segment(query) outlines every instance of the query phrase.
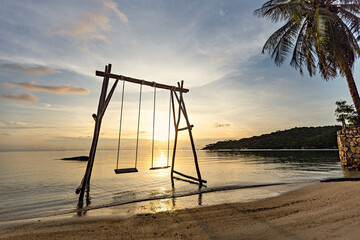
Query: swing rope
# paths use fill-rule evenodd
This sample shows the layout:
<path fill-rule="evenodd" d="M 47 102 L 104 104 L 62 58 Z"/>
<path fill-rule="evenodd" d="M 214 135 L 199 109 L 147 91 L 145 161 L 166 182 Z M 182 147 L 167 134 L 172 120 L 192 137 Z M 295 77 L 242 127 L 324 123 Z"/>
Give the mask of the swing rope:
<path fill-rule="evenodd" d="M 121 106 L 120 116 L 119 127 L 119 134 L 118 143 L 117 160 L 116 169 L 118 169 L 119 158 L 120 154 L 120 148 L 121 138 L 122 122 L 123 106 L 124 99 L 124 95 L 125 81 L 123 81 L 122 91 Z"/>
<path fill-rule="evenodd" d="M 136 150 L 135 165 L 135 169 L 137 165 L 138 151 L 139 135 L 140 125 L 140 118 L 141 106 L 142 92 L 142 88 L 144 81 L 142 81 L 140 85 L 140 90 L 139 103 L 138 120 L 137 135 Z"/>
<path fill-rule="evenodd" d="M 154 154 L 155 130 L 156 109 L 156 83 L 153 83 L 154 91 L 154 97 L 153 116 L 153 123 L 152 142 L 152 151 L 151 166 L 150 170 L 162 169 L 170 167 L 169 166 L 169 162 L 170 144 L 170 132 L 171 114 L 171 94 L 170 92 L 169 110 L 169 114 L 168 133 L 168 139 L 167 158 L 167 164 L 166 166 L 162 166 L 154 167 Z"/>
<path fill-rule="evenodd" d="M 155 83 L 153 84 L 154 88 L 154 95 L 153 99 L 154 104 L 153 109 L 153 123 L 152 140 L 152 159 L 151 163 L 152 161 L 151 168 L 155 167 L 153 166 L 154 154 L 154 143 L 155 127 L 155 120 L 156 114 L 155 116 L 156 110 L 156 85 Z"/>
<path fill-rule="evenodd" d="M 115 172 L 118 173 L 134 172 L 138 170 L 136 169 L 137 165 L 138 154 L 139 142 L 140 125 L 141 115 L 142 92 L 143 81 L 140 85 L 139 98 L 138 120 L 137 131 L 136 147 L 135 160 L 135 168 L 123 169 L 118 169 L 119 162 L 120 156 L 121 134 L 122 130 L 122 122 L 124 102 L 125 86 L 125 81 L 123 81 L 122 91 L 120 115 L 119 128 L 118 149 L 117 154 L 117 160 Z M 153 102 L 153 121 L 152 144 L 151 170 L 160 169 L 169 167 L 170 144 L 170 135 L 171 113 L 171 91 L 170 93 L 169 108 L 168 137 L 167 161 L 167 166 L 154 167 L 154 155 L 155 137 L 156 103 L 156 84 L 157 83 L 153 82 L 154 91 Z M 122 80 L 124 79 L 119 79 Z"/>

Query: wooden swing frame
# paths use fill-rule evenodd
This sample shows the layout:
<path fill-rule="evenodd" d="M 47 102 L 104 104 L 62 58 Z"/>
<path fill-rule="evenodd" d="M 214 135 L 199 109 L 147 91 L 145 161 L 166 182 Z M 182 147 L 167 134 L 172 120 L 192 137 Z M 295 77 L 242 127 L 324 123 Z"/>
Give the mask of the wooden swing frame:
<path fill-rule="evenodd" d="M 103 78 L 102 88 L 98 105 L 97 114 L 93 114 L 95 124 L 92 143 L 90 151 L 87 165 L 84 176 L 79 187 L 76 190 L 76 194 L 80 193 L 78 207 L 82 209 L 84 195 L 86 190 L 89 186 L 92 171 L 98 142 L 102 119 L 117 85 L 119 80 L 135 83 L 157 88 L 169 90 L 171 91 L 171 105 L 175 131 L 174 143 L 171 168 L 171 180 L 173 185 L 173 179 L 178 179 L 178 177 L 174 177 L 174 173 L 182 177 L 193 180 L 201 187 L 208 181 L 202 179 L 201 175 L 195 146 L 192 133 L 192 129 L 194 126 L 190 124 L 187 113 L 183 96 L 183 93 L 186 93 L 190 90 L 183 87 L 185 81 L 177 82 L 178 87 L 144 80 L 142 80 L 125 76 L 111 73 L 112 64 L 105 65 L 105 71 L 96 71 L 96 76 L 104 77 Z M 175 159 L 178 136 L 178 133 L 184 130 L 188 130 L 197 174 L 197 178 L 179 172 L 174 169 L 175 163 Z M 179 127 L 181 116 L 185 117 L 186 127 L 180 128 Z M 107 92 L 110 78 L 111 79 L 115 79 L 115 81 L 108 94 Z M 177 115 L 175 108 L 175 99 L 178 104 L 178 110 Z"/>

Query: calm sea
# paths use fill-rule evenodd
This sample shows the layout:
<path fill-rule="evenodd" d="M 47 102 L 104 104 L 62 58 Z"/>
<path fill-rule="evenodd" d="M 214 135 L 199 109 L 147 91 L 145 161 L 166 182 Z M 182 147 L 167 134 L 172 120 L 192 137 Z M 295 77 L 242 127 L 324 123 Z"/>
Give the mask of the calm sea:
<path fill-rule="evenodd" d="M 306 182 L 335 177 L 341 177 L 347 174 L 342 168 L 339 161 L 337 151 L 261 151 L 227 152 L 198 151 L 199 162 L 203 178 L 208 181 L 207 186 L 199 190 L 198 186 L 179 180 L 175 181 L 175 186 L 172 188 L 168 169 L 150 171 L 151 161 L 151 156 L 140 152 L 138 162 L 138 173 L 120 174 L 116 175 L 113 170 L 116 166 L 116 151 L 97 151 L 88 198 L 88 208 L 96 209 L 130 203 L 135 201 L 139 202 L 154 199 L 163 199 L 186 196 L 199 193 L 199 191 L 206 192 L 222 191 L 234 189 L 241 194 L 242 188 L 255 187 L 259 185 L 286 183 Z M 58 160 L 62 158 L 87 155 L 87 151 L 51 151 L 47 152 L 0 152 L 0 223 L 15 220 L 56 215 L 66 213 L 76 212 L 78 196 L 74 193 L 83 176 L 86 166 L 86 162 Z M 196 176 L 196 174 L 191 151 L 178 151 L 175 165 L 175 169 L 186 174 Z M 134 150 L 123 150 L 118 167 L 129 168 L 134 166 Z M 166 165 L 167 157 L 167 151 L 155 151 L 154 166 Z"/>

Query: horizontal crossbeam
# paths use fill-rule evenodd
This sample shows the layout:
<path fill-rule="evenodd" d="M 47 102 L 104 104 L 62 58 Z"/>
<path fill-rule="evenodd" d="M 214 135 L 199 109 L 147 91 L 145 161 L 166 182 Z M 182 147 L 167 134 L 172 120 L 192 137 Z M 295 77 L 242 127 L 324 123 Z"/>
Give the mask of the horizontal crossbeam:
<path fill-rule="evenodd" d="M 174 176 L 173 179 L 182 181 L 193 184 L 198 185 L 199 185 L 199 183 L 194 181 L 189 180 L 177 177 Z"/>
<path fill-rule="evenodd" d="M 100 71 L 96 71 L 96 76 L 106 77 L 115 79 L 119 79 L 125 81 L 134 83 L 139 84 L 141 84 L 153 87 L 170 90 L 186 93 L 190 90 L 189 89 L 172 86 L 144 80 L 128 77 L 121 75 L 113 74 Z"/>
<path fill-rule="evenodd" d="M 201 181 L 197 178 L 184 174 L 177 171 L 173 170 L 173 172 L 183 177 L 188 178 L 199 182 Z M 202 183 L 207 183 L 207 181 L 202 179 L 201 180 Z"/>
<path fill-rule="evenodd" d="M 183 128 L 179 128 L 178 131 L 181 131 L 189 129 L 189 127 L 185 127 Z M 190 129 L 192 129 L 194 126 L 195 125 L 190 125 Z"/>

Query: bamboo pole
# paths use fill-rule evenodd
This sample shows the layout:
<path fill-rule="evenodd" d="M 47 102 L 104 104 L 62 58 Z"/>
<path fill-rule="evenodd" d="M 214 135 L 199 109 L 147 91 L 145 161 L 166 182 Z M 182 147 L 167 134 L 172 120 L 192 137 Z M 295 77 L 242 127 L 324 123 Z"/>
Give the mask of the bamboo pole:
<path fill-rule="evenodd" d="M 172 105 L 174 120 L 174 126 L 175 130 L 174 143 L 172 159 L 171 172 L 171 179 L 173 179 L 174 168 L 175 162 L 176 149 L 177 145 L 178 133 L 178 127 L 180 122 L 181 112 L 179 107 L 178 118 L 179 119 L 176 119 L 176 115 L 174 102 L 173 95 L 175 93 L 172 89 L 171 93 L 172 93 L 171 97 L 172 101 Z"/>
<path fill-rule="evenodd" d="M 174 124 L 175 127 L 176 118 L 175 107 L 174 100 L 174 96 L 173 98 L 174 93 L 172 89 L 171 92 L 171 98 L 172 112 Z M 175 129 L 176 131 L 176 128 Z"/>
<path fill-rule="evenodd" d="M 198 179 L 189 175 L 184 174 L 175 170 L 174 169 L 174 173 L 175 173 L 183 177 L 184 177 L 197 181 L 205 183 L 207 183 L 207 181 L 205 180 Z"/>
<path fill-rule="evenodd" d="M 101 119 L 102 118 L 109 103 L 116 87 L 118 83 L 119 80 L 117 79 L 113 85 L 112 88 L 109 93 L 106 99 L 104 104 L 103 105 L 102 110 L 100 114 Z"/>
<path fill-rule="evenodd" d="M 93 159 L 91 163 L 91 166 L 89 174 L 88 184 L 89 184 L 92 172 L 95 156 L 96 151 L 99 137 L 102 120 L 103 115 L 101 115 L 101 113 L 103 110 L 105 106 L 105 104 L 107 92 L 109 82 L 109 78 L 105 76 L 104 81 L 104 90 L 101 101 L 101 107 L 102 108 L 98 109 L 98 115 L 102 116 L 97 118 L 101 120 L 99 120 L 99 125 L 96 142 L 95 144 L 93 156 Z M 110 64 L 108 64 L 107 72 L 110 74 L 112 65 Z"/>
<path fill-rule="evenodd" d="M 199 186 L 199 185 L 198 181 L 187 180 L 189 179 L 174 176 L 174 179 L 185 182 Z"/>
<path fill-rule="evenodd" d="M 107 77 L 104 77 L 98 107 L 97 113 L 97 117 L 95 121 L 95 126 L 94 130 L 93 139 L 89 155 L 89 157 L 85 173 L 81 184 L 77 190 L 76 193 L 80 188 L 80 194 L 79 198 L 78 207 L 81 208 L 83 207 L 83 202 L 85 191 L 89 184 L 92 170 L 96 151 L 99 136 L 101 125 L 102 118 L 100 117 L 103 108 L 106 95 L 107 92 L 108 82 L 109 81 Z M 111 64 L 110 64 L 104 68 L 106 72 L 110 72 L 111 70 Z"/>
<path fill-rule="evenodd" d="M 192 149 L 193 152 L 195 165 L 198 177 L 201 186 L 202 184 L 202 179 L 200 169 L 199 167 L 197 155 L 194 141 L 193 139 L 192 130 L 190 126 L 187 114 L 185 110 L 185 114 L 184 115 L 186 119 L 187 122 L 189 135 L 191 143 Z M 185 108 L 186 109 L 184 104 L 184 110 Z"/>
<path fill-rule="evenodd" d="M 113 74 L 109 72 L 109 73 L 106 72 L 96 71 L 96 76 L 100 76 L 115 79 L 119 79 L 130 82 L 138 84 L 142 84 L 147 86 L 159 88 L 163 89 L 172 90 L 174 91 L 186 93 L 189 92 L 189 89 L 181 88 L 164 84 L 157 83 L 153 81 L 149 81 L 133 78 L 121 75 Z"/>
<path fill-rule="evenodd" d="M 201 176 L 200 168 L 199 167 L 197 155 L 195 145 L 193 138 L 192 131 L 192 126 L 189 121 L 185 105 L 185 103 L 182 96 L 182 92 L 180 92 L 180 99 L 176 98 L 179 102 L 180 109 L 181 109 L 183 114 L 186 121 L 187 126 L 189 134 L 191 145 L 193 153 L 196 170 L 198 177 L 200 186 L 202 186 L 203 182 Z M 181 86 L 179 82 L 177 87 L 182 88 L 183 86 L 183 81 L 181 81 Z M 175 94 L 176 96 L 176 93 Z"/>

